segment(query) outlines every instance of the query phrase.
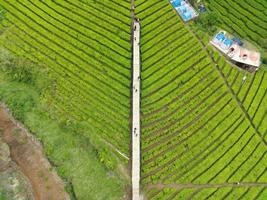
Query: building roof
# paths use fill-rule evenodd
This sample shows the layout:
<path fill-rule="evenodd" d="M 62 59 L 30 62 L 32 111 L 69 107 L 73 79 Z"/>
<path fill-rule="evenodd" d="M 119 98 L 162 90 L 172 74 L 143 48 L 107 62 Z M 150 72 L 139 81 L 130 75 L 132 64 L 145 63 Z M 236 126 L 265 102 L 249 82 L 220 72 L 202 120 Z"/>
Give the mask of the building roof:
<path fill-rule="evenodd" d="M 240 46 L 240 43 L 236 42 L 233 37 L 227 34 L 227 32 L 223 31 L 218 31 L 220 32 L 215 35 L 215 37 L 209 42 L 232 60 L 241 63 L 245 63 L 243 64 L 254 66 L 258 68 L 259 67 L 261 63 L 260 58 L 260 53 L 254 50 L 247 48 L 243 46 Z"/>

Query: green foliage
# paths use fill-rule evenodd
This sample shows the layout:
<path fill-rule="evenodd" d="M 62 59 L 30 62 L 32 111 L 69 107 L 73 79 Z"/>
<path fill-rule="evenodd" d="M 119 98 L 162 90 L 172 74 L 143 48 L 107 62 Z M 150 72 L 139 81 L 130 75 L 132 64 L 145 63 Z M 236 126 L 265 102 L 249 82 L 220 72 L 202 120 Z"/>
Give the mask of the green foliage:
<path fill-rule="evenodd" d="M 211 35 L 212 35 L 216 32 L 217 28 L 219 25 L 219 19 L 218 15 L 214 12 L 208 12 L 206 13 L 202 13 L 195 21 L 198 26 L 202 28 L 201 29 L 206 31 Z"/>
<path fill-rule="evenodd" d="M 49 77 L 48 70 L 37 65 L 22 57 L 14 57 L 9 51 L 4 48 L 0 48 L 0 71 L 5 74 L 4 78 L 12 82 L 19 82 L 19 83 L 31 85 L 41 92 L 48 88 L 47 87 L 52 85 L 53 80 Z"/>
<path fill-rule="evenodd" d="M 261 38 L 259 41 L 259 42 L 264 49 L 267 49 L 267 38 Z"/>
<path fill-rule="evenodd" d="M 67 191 L 74 192 L 73 196 L 76 195 L 77 199 L 87 200 L 88 199 L 112 199 L 116 200 L 122 196 L 123 192 L 123 182 L 116 173 L 112 177 L 108 177 L 110 172 L 104 165 L 100 164 L 94 147 L 90 144 L 89 139 L 84 137 L 77 132 L 71 132 L 72 128 L 62 127 L 55 121 L 50 118 L 48 112 L 43 107 L 39 105 L 39 99 L 38 92 L 30 86 L 26 86 L 19 83 L 13 83 L 0 80 L 0 99 L 5 102 L 15 115 L 17 117 L 18 115 L 24 123 L 40 140 L 43 143 L 45 152 L 51 162 L 56 168 L 58 172 L 68 183 Z M 32 96 L 35 98 L 24 98 L 27 96 Z M 70 185 L 74 187 L 71 189 Z M 16 95 L 11 94 L 16 93 Z"/>
<path fill-rule="evenodd" d="M 267 52 L 265 53 L 264 53 L 260 56 L 262 56 L 262 62 L 263 64 L 267 64 Z"/>
<path fill-rule="evenodd" d="M 28 112 L 35 106 L 36 106 L 36 100 L 37 96 L 34 90 L 30 88 L 26 85 L 21 83 L 21 87 L 14 87 L 18 84 L 14 82 L 9 82 L 9 83 L 2 79 L 8 79 L 4 75 L 4 73 L 2 73 L 0 78 L 1 82 L 0 93 L 0 99 L 5 102 L 9 105 L 15 110 L 14 114 L 16 118 L 20 120 L 24 120 L 25 116 L 23 115 Z M 0 72 L 1 74 L 1 69 Z"/>
<path fill-rule="evenodd" d="M 3 71 L 9 76 L 12 81 L 16 81 L 29 84 L 32 84 L 34 80 L 33 79 L 32 71 L 33 67 L 30 66 L 26 63 L 16 63 L 16 60 L 15 62 L 11 62 L 11 63 L 5 66 L 1 66 L 3 67 Z"/>
<path fill-rule="evenodd" d="M 100 161 L 108 167 L 108 169 L 113 170 L 115 169 L 116 165 L 117 164 L 113 162 L 115 161 L 111 158 L 115 155 L 112 156 L 110 153 L 110 150 L 106 148 L 101 148 L 103 149 L 99 149 L 97 152 L 97 155 Z"/>
<path fill-rule="evenodd" d="M 2 6 L 0 4 L 0 24 L 1 22 L 5 17 L 6 12 Z"/>
<path fill-rule="evenodd" d="M 0 187 L 0 200 L 7 200 L 2 189 Z"/>

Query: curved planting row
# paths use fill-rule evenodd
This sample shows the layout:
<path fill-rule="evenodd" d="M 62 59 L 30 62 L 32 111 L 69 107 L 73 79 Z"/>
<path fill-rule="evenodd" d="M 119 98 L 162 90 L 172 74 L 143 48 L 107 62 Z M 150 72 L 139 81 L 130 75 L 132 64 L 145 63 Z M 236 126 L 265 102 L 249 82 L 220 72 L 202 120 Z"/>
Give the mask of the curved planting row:
<path fill-rule="evenodd" d="M 148 198 L 154 200 L 159 200 L 164 199 L 171 200 L 169 199 L 178 200 L 184 199 L 187 200 L 197 200 L 201 199 L 216 200 L 222 200 L 227 199 L 225 200 L 238 199 L 264 199 L 266 194 L 266 191 L 264 187 L 248 187 L 250 188 L 243 187 L 239 187 L 233 188 L 229 186 L 227 187 L 228 186 L 224 187 L 216 188 L 216 187 L 200 189 L 188 188 L 177 189 L 175 188 L 166 188 L 162 190 L 156 189 L 151 189 L 148 193 Z"/>
<path fill-rule="evenodd" d="M 216 53 L 217 52 L 211 48 L 213 47 L 208 47 L 209 51 L 211 54 L 214 60 L 218 60 L 217 62 L 219 70 L 221 71 L 228 84 L 231 88 L 233 90 L 234 94 L 240 103 L 244 108 L 258 131 L 263 137 L 266 142 L 267 128 L 266 120 L 267 118 L 267 110 L 266 106 L 267 98 L 267 76 L 265 70 L 260 70 L 255 73 L 250 73 L 235 66 L 230 64 L 226 61 L 224 57 Z"/>
<path fill-rule="evenodd" d="M 265 163 L 267 161 L 266 146 L 250 124 L 249 120 L 230 91 L 228 85 L 240 96 L 245 96 L 245 89 L 240 88 L 242 73 L 235 72 L 224 59 L 218 56 L 214 59 L 219 65 L 217 69 L 208 51 L 204 49 L 197 37 L 183 23 L 167 1 L 150 1 L 138 0 L 136 4 L 137 17 L 141 19 L 142 31 L 141 49 L 142 53 L 142 101 L 141 105 L 142 115 L 142 167 L 141 172 L 142 184 L 146 190 L 148 199 L 215 199 L 224 196 L 229 199 L 261 195 L 264 187 L 244 187 L 236 188 L 232 187 L 194 188 L 197 184 L 203 185 L 232 184 L 239 182 L 263 182 L 267 177 Z M 227 86 L 218 69 L 222 71 L 229 83 Z M 192 183 L 191 189 L 182 187 Z M 203 43 L 207 43 L 207 37 L 203 37 Z M 246 81 L 250 80 L 249 76 Z"/>
<path fill-rule="evenodd" d="M 253 123 L 263 137 L 266 142 L 267 138 L 267 110 L 266 106 L 267 96 L 267 76 L 265 71 L 261 70 L 253 74 L 238 68 L 239 67 L 232 66 L 225 61 L 224 57 L 219 56 L 218 66 L 223 74 L 225 78 L 235 94 L 240 103 L 244 106 Z M 214 52 L 210 47 L 210 52 L 213 54 L 214 60 L 216 57 Z"/>
<path fill-rule="evenodd" d="M 90 134 L 99 136 L 107 140 L 127 154 L 129 141 L 128 137 L 129 127 L 130 101 L 130 93 L 129 89 L 131 76 L 131 59 L 130 28 L 131 21 L 130 16 L 130 2 L 114 0 L 110 1 L 102 1 L 98 3 L 94 3 L 87 1 L 25 1 L 19 0 L 17 1 L 3 1 L 1 4 L 7 12 L 5 20 L 1 24 L 2 28 L 6 30 L 2 35 L 1 42 L 6 48 L 18 55 L 26 57 L 36 63 L 45 63 L 50 70 L 52 75 L 57 81 L 57 86 L 52 94 L 47 94 L 47 97 L 60 115 L 72 119 L 89 124 L 90 130 Z"/>
<path fill-rule="evenodd" d="M 212 46 L 208 44 L 209 39 L 208 35 L 198 30 L 195 26 L 190 26 L 199 39 L 202 39 L 202 42 L 207 49 L 213 59 L 216 63 L 218 68 L 221 72 L 240 103 L 244 108 L 248 114 L 251 120 L 255 127 L 262 136 L 265 141 L 267 140 L 267 126 L 266 122 L 267 116 L 267 109 L 265 103 L 267 100 L 267 86 L 267 79 L 265 70 L 260 70 L 252 74 L 233 65 L 223 56 L 216 50 Z"/>

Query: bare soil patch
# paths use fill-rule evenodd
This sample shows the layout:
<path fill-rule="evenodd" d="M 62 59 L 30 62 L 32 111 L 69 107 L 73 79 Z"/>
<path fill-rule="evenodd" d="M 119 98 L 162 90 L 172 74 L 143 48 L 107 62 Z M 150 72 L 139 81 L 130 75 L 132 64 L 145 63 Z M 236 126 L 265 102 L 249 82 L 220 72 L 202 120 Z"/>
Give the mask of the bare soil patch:
<path fill-rule="evenodd" d="M 29 180 L 33 190 L 34 196 L 36 200 L 65 200 L 70 199 L 68 194 L 64 191 L 64 183 L 58 176 L 45 156 L 41 145 L 22 125 L 15 121 L 6 108 L 2 105 L 0 105 L 0 128 L 2 133 L 0 136 L 4 142 L 8 144 L 10 148 L 12 160 L 17 164 L 23 173 Z"/>

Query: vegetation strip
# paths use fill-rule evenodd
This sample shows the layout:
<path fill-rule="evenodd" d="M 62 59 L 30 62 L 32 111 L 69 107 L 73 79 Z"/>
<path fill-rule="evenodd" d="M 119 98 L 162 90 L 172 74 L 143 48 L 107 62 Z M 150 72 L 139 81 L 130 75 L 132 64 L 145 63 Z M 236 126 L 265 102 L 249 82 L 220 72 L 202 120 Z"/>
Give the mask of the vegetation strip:
<path fill-rule="evenodd" d="M 33 135 L 32 135 L 20 124 L 13 119 L 10 114 L 6 107 L 2 104 L 0 104 L 0 127 L 3 132 L 2 139 L 10 146 L 12 159 L 16 162 L 24 174 L 29 179 L 32 186 L 33 191 L 35 199 L 47 199 L 56 200 L 61 199 L 67 200 L 71 198 L 69 196 L 64 189 L 64 183 L 58 176 L 47 159 L 45 158 L 43 150 L 41 145 Z"/>
<path fill-rule="evenodd" d="M 254 182 L 240 182 L 236 183 L 230 183 L 212 184 L 148 184 L 146 187 L 149 189 L 155 188 L 159 189 L 170 188 L 180 189 L 189 188 L 214 188 L 231 187 L 267 187 L 267 183 L 263 182 L 264 183 Z"/>

